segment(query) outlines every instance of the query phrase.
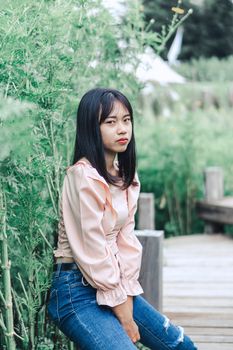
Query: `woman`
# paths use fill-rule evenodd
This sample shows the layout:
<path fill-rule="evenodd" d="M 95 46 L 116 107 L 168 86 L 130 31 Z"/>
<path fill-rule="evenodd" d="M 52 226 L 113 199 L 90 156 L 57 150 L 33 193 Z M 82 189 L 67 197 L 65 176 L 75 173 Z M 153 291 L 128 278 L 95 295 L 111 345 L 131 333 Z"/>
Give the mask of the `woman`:
<path fill-rule="evenodd" d="M 61 331 L 81 349 L 88 350 L 136 350 L 135 342 L 140 341 L 152 350 L 163 350 L 167 349 L 192 350 L 197 349 L 188 337 L 183 334 L 183 329 L 173 325 L 140 296 L 143 291 L 138 281 L 141 259 L 142 247 L 134 233 L 134 219 L 140 187 L 136 172 L 136 158 L 132 108 L 127 98 L 117 90 L 97 88 L 86 93 L 80 101 L 77 116 L 77 130 L 73 165 L 68 168 L 63 186 L 58 237 L 58 246 L 54 253 L 56 261 L 48 308 L 50 316 Z"/>

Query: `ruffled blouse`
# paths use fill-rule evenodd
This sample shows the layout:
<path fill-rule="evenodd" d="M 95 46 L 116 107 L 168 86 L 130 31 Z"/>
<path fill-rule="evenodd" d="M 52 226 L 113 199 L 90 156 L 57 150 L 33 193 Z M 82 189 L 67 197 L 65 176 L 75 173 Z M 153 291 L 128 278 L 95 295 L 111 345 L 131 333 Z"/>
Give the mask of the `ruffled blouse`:
<path fill-rule="evenodd" d="M 68 168 L 64 180 L 60 205 L 60 218 L 58 230 L 58 245 L 54 253 L 55 257 L 72 257 L 91 286 L 97 289 L 96 297 L 98 305 L 107 305 L 111 307 L 118 305 L 126 301 L 128 296 L 140 295 L 143 291 L 138 281 L 141 263 L 142 247 L 134 232 L 134 220 L 140 188 L 139 179 L 135 178 L 136 185 L 131 185 L 127 190 L 122 190 L 118 187 L 107 184 L 105 180 L 89 162 L 85 161 L 79 161 L 74 165 Z"/>

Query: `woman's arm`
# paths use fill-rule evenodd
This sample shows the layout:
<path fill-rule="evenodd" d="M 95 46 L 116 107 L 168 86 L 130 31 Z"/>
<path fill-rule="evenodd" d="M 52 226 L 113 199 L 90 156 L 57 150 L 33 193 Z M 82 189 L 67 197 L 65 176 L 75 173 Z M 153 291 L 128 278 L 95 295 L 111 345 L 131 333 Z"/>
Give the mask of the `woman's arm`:
<path fill-rule="evenodd" d="M 133 297 L 129 296 L 128 296 L 126 301 L 123 303 L 112 308 L 113 311 L 121 323 L 124 323 L 133 319 Z"/>
<path fill-rule="evenodd" d="M 133 319 L 133 298 L 129 296 L 128 295 L 127 301 L 123 303 L 112 308 L 113 311 L 128 335 L 132 341 L 134 343 L 140 340 L 140 336 L 138 328 L 134 320 Z"/>
<path fill-rule="evenodd" d="M 97 291 L 96 297 L 98 305 L 107 305 L 111 307 L 124 303 L 127 299 L 127 294 L 122 285 L 120 278 L 120 273 L 118 261 L 107 242 L 106 237 L 102 223 L 106 199 L 106 192 L 101 182 L 94 179 L 89 176 L 88 168 L 82 165 L 70 167 L 64 180 L 62 196 L 62 208 L 65 228 L 73 256 L 85 278 Z"/>
<path fill-rule="evenodd" d="M 137 202 L 140 190 L 140 186 L 133 186 L 131 185 L 128 189 L 128 196 L 129 214 L 127 219 L 124 225 L 121 229 L 117 237 L 117 244 L 119 249 L 118 256 L 120 261 L 121 271 L 121 278 L 123 287 L 126 291 L 127 295 L 135 296 L 143 293 L 142 288 L 138 280 L 141 265 L 142 251 L 142 246 L 135 234 L 134 230 L 135 224 L 135 215 L 137 208 Z"/>
<path fill-rule="evenodd" d="M 127 304 L 133 316 L 133 297 L 131 296 L 127 296 Z"/>

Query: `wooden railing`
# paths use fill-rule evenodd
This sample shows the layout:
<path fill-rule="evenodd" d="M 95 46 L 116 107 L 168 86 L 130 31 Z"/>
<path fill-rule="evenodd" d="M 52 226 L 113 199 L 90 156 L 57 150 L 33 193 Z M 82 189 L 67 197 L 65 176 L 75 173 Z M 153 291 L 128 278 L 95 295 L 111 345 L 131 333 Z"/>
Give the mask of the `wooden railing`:
<path fill-rule="evenodd" d="M 205 221 L 205 233 L 220 233 L 224 232 L 224 224 L 233 224 L 233 197 L 228 196 L 224 196 L 224 187 L 223 172 L 220 167 L 210 167 L 205 170 L 204 173 L 205 198 L 196 202 L 196 207 L 198 216 Z"/>

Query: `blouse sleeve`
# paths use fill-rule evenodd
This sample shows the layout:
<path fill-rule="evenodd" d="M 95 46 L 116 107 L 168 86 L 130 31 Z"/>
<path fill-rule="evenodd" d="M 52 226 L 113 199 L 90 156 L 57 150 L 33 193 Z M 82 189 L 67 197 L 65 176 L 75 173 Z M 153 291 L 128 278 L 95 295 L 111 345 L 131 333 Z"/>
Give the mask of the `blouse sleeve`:
<path fill-rule="evenodd" d="M 125 224 L 120 231 L 118 235 L 117 242 L 119 250 L 119 254 L 121 265 L 122 280 L 122 284 L 127 294 L 132 296 L 137 295 L 143 293 L 143 289 L 138 281 L 140 271 L 142 255 L 142 246 L 134 232 L 135 222 L 135 215 L 137 208 L 137 201 L 139 193 L 139 187 L 138 190 L 133 190 L 138 192 L 136 195 L 137 197 L 131 209 L 130 210 L 129 215 Z M 135 198 L 135 192 L 134 195 Z"/>
<path fill-rule="evenodd" d="M 100 305 L 107 305 L 112 307 L 121 304 L 127 300 L 127 295 L 122 285 L 120 278 L 120 271 L 117 259 L 111 250 L 107 243 L 102 225 L 105 203 L 105 189 L 101 182 L 88 177 L 83 166 L 75 166 L 67 171 L 64 181 L 62 197 L 63 211 L 63 215 L 66 232 L 73 255 L 74 259 L 77 263 L 84 276 L 91 286 L 97 289 L 97 303 Z"/>

